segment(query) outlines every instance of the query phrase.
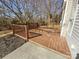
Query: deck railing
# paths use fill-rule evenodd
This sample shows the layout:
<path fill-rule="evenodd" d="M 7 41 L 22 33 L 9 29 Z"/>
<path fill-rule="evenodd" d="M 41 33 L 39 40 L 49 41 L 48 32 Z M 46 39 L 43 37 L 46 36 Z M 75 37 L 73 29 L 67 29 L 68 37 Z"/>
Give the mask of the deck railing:
<path fill-rule="evenodd" d="M 13 26 L 12 24 L 13 34 L 21 37 L 25 39 L 26 40 L 28 40 L 30 36 L 29 33 L 30 33 L 29 30 L 38 28 L 40 26 L 36 23 L 30 23 L 32 24 L 24 25 L 19 25 L 13 24 Z"/>

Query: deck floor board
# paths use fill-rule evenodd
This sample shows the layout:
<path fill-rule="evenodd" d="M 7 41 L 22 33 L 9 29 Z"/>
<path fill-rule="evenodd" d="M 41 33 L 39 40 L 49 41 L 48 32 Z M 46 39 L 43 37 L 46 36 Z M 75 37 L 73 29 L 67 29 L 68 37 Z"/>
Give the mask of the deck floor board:
<path fill-rule="evenodd" d="M 29 39 L 31 40 L 42 45 L 47 47 L 51 49 L 53 49 L 57 51 L 66 55 L 70 55 L 70 51 L 65 38 L 60 37 L 60 33 L 52 32 L 54 33 L 47 33 L 43 31 L 33 30 L 35 31 L 32 30 L 30 31 L 36 32 L 42 34 L 41 36 L 36 37 Z"/>

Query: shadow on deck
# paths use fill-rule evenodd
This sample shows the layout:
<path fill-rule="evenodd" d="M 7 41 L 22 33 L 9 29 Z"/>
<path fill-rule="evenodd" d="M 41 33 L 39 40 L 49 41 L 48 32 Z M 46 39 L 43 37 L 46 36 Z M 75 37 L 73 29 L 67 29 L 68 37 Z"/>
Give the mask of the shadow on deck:
<path fill-rule="evenodd" d="M 45 31 L 41 30 L 43 31 L 41 31 L 37 29 L 38 30 L 30 30 L 30 32 L 33 32 L 43 34 L 40 36 L 38 36 L 30 39 L 30 40 L 40 44 L 49 48 L 57 51 L 63 54 L 70 56 L 70 51 L 65 38 L 60 37 L 60 33 L 58 32 L 54 32 L 54 30 L 52 29 L 47 30 L 49 29 L 45 29 Z"/>

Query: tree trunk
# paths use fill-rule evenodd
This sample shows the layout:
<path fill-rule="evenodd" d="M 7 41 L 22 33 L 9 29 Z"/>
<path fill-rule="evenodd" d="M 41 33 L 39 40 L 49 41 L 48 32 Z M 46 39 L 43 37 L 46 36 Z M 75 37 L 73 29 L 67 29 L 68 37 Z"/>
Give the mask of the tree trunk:
<path fill-rule="evenodd" d="M 48 17 L 48 27 L 51 27 L 51 19 L 49 14 Z"/>
<path fill-rule="evenodd" d="M 48 27 L 51 27 L 51 17 L 50 13 L 51 7 L 51 2 L 52 1 L 48 0 Z"/>

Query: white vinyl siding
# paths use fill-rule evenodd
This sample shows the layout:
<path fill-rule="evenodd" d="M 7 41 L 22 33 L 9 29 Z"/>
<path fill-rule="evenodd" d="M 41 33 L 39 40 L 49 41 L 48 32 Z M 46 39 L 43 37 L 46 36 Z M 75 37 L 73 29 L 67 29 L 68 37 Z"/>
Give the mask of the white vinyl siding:
<path fill-rule="evenodd" d="M 79 5 L 77 5 L 77 10 L 76 11 L 75 18 L 72 30 L 71 37 L 73 39 L 77 46 L 79 46 Z"/>
<path fill-rule="evenodd" d="M 74 18 L 72 26 L 71 31 L 69 34 L 70 36 L 68 38 L 68 42 L 71 50 L 72 56 L 73 57 L 76 57 L 77 53 L 79 53 L 79 4 L 76 5 L 76 11 L 75 9 L 76 12 L 74 14 Z M 72 48 L 72 44 L 74 47 L 75 48 Z M 73 58 L 73 59 L 74 59 L 75 58 Z"/>

